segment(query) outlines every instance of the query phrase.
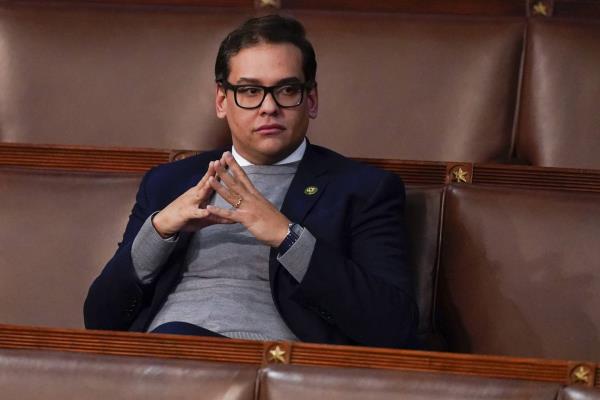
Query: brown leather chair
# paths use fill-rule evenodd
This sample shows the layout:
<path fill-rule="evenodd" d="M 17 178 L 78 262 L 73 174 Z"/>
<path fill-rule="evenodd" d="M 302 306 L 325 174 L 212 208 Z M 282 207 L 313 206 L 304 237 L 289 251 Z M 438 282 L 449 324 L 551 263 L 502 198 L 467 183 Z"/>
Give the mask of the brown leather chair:
<path fill-rule="evenodd" d="M 520 117 L 516 148 L 518 157 L 525 162 L 540 166 L 600 169 L 600 113 L 598 109 L 600 84 L 600 23 L 578 20 L 568 21 L 532 20 L 529 25 L 527 50 L 524 67 Z"/>
<path fill-rule="evenodd" d="M 2 387 L 2 397 L 6 399 L 35 400 L 56 400 L 71 399 L 104 400 L 201 399 L 253 400 L 258 367 L 227 363 L 227 364 L 146 358 L 102 356 L 79 353 L 15 350 L 0 349 L 0 387 Z"/>
<path fill-rule="evenodd" d="M 216 118 L 214 110 L 214 61 L 219 43 L 226 33 L 249 16 L 252 11 L 232 8 L 225 13 L 203 7 L 175 9 L 149 5 L 141 7 L 77 5 L 45 5 L 38 3 L 0 3 L 0 57 L 8 62 L 0 63 L 0 102 L 5 105 L 0 112 L 0 141 L 14 142 L 199 149 L 207 149 L 229 143 L 226 124 Z M 352 156 L 410 159 L 480 161 L 503 160 L 509 157 L 525 21 L 517 19 L 411 17 L 395 14 L 307 12 L 294 12 L 304 22 L 318 53 L 321 113 L 310 129 L 311 140 Z"/>
<path fill-rule="evenodd" d="M 561 390 L 557 400 L 600 400 L 600 389 L 596 388 L 592 388 L 581 386 L 570 386 Z"/>
<path fill-rule="evenodd" d="M 214 61 L 220 41 L 228 32 L 248 16 L 247 12 L 232 9 L 225 13 L 209 8 L 170 9 L 158 6 L 96 6 L 45 1 L 34 3 L 0 2 L 0 72 L 0 141 L 10 142 L 43 143 L 164 148 L 210 149 L 230 142 L 226 124 L 214 115 Z"/>
<path fill-rule="evenodd" d="M 319 65 L 317 75 L 320 105 L 319 115 L 309 129 L 309 136 L 314 143 L 333 148 L 348 156 L 418 160 L 477 161 L 506 160 L 510 155 L 513 124 L 525 22 L 520 19 L 450 18 L 393 14 L 293 12 L 305 24 L 309 37 L 315 46 Z"/>
<path fill-rule="evenodd" d="M 40 172 L 2 168 L 0 172 L 0 196 L 2 203 L 0 218 L 2 225 L 0 232 L 0 323 L 65 327 L 83 327 L 82 307 L 89 285 L 116 249 L 117 242 L 121 236 L 134 200 L 140 176 L 136 174 L 84 174 Z"/>
<path fill-rule="evenodd" d="M 522 380 L 496 379 L 465 375 L 366 369 L 272 365 L 260 368 L 256 365 L 117 356 L 38 350 L 18 350 L 0 349 L 0 383 L 3 398 L 30 400 L 39 399 L 50 400 L 70 398 L 101 399 L 178 399 L 287 400 L 320 398 L 335 399 L 366 399 L 381 400 L 401 398 L 406 399 L 485 399 L 594 400 L 600 398 L 600 389 L 573 386 L 562 388 L 560 384 Z"/>
<path fill-rule="evenodd" d="M 443 374 L 357 369 L 327 368 L 328 369 L 293 366 L 271 366 L 260 371 L 258 400 L 275 400 L 334 399 L 355 400 L 375 399 L 379 400 L 396 399 L 470 399 L 525 399 L 554 400 L 560 387 L 558 384 L 510 380 L 494 379 Z"/>
<path fill-rule="evenodd" d="M 415 290 L 419 312 L 419 319 L 418 336 L 424 348 L 431 349 L 442 349 L 446 346 L 436 327 L 433 318 L 435 314 L 434 306 L 436 267 L 438 248 L 442 198 L 444 186 L 409 186 L 406 191 L 406 203 L 405 212 L 410 248 L 410 264 L 414 269 L 415 281 Z"/>
<path fill-rule="evenodd" d="M 0 323 L 6 323 L 63 327 L 83 327 L 81 308 L 90 283 L 115 250 L 133 202 L 140 176 L 123 174 L 92 174 L 49 172 L 3 168 L 0 172 L 3 206 L 0 213 L 5 228 L 0 236 L 0 280 L 2 287 L 0 294 Z M 411 264 L 415 268 L 416 292 L 420 313 L 419 335 L 426 348 L 443 348 L 443 343 L 433 324 L 433 306 L 436 260 L 443 186 L 414 186 L 407 189 L 406 219 L 409 229 Z"/>
<path fill-rule="evenodd" d="M 448 188 L 445 197 L 437 305 L 440 311 L 441 329 L 448 341 L 451 351 L 533 357 L 591 360 L 600 360 L 600 282 L 598 275 L 600 224 L 600 194 L 484 187 L 457 185 Z"/>

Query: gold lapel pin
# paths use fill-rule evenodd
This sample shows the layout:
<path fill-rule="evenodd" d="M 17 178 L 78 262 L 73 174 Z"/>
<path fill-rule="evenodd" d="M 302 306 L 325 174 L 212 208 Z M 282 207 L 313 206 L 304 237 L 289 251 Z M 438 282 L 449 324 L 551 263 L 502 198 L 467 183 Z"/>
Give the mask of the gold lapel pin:
<path fill-rule="evenodd" d="M 318 188 L 315 186 L 307 186 L 304 190 L 304 194 L 310 196 L 311 196 L 317 193 L 318 192 Z"/>

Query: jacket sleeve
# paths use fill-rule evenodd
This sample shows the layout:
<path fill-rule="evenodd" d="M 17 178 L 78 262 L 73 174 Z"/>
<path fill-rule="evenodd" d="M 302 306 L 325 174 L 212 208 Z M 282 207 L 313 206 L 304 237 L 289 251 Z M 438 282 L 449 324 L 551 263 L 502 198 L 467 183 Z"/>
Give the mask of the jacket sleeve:
<path fill-rule="evenodd" d="M 414 347 L 419 313 L 414 296 L 412 272 L 408 264 L 406 232 L 404 218 L 405 187 L 396 175 L 386 173 L 369 196 L 357 202 L 344 217 L 345 225 L 339 242 L 318 237 L 307 272 L 292 297 L 297 301 L 310 304 L 327 323 L 334 325 L 347 336 L 359 344 L 380 347 Z"/>
<path fill-rule="evenodd" d="M 138 278 L 134 268 L 131 256 L 131 249 L 134 239 L 144 222 L 153 211 L 150 206 L 146 192 L 149 178 L 153 171 L 149 171 L 143 178 L 136 197 L 136 202 L 133 208 L 122 240 L 119 244 L 115 254 L 92 284 L 84 304 L 84 319 L 86 328 L 91 329 L 122 330 L 128 330 L 143 305 L 144 300 L 152 290 L 152 285 L 143 285 Z"/>

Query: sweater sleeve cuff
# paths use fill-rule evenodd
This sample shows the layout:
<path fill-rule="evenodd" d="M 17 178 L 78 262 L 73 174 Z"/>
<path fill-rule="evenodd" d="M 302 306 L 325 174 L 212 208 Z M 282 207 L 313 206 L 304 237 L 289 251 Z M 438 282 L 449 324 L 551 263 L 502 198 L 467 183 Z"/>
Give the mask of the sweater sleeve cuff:
<path fill-rule="evenodd" d="M 178 235 L 165 239 L 160 236 L 152 224 L 152 219 L 157 213 L 157 211 L 148 217 L 133 241 L 131 251 L 132 262 L 136 273 L 141 282 L 145 284 L 151 283 L 155 276 L 157 276 L 162 266 L 166 261 L 175 247 L 178 239 Z"/>
<path fill-rule="evenodd" d="M 305 227 L 297 240 L 283 255 L 277 257 L 278 260 L 298 282 L 301 282 L 307 272 L 316 242 L 315 238 Z"/>

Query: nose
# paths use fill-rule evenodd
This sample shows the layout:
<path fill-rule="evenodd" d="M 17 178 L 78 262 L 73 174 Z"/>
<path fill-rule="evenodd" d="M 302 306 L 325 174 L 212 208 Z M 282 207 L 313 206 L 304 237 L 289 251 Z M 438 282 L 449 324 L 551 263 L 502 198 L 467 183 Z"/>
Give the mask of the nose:
<path fill-rule="evenodd" d="M 275 114 L 279 111 L 279 107 L 275 101 L 274 96 L 273 98 L 273 93 L 267 93 L 261 105 L 260 110 L 261 114 Z"/>

